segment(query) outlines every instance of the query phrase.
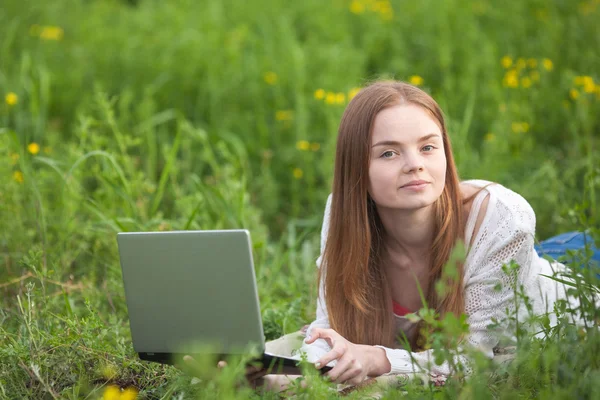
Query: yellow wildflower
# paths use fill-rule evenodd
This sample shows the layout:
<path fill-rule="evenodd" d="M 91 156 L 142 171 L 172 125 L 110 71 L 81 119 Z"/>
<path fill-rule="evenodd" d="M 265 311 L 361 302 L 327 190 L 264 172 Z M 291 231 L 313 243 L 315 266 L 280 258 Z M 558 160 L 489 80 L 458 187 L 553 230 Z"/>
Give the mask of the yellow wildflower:
<path fill-rule="evenodd" d="M 321 99 L 325 98 L 326 93 L 324 89 L 320 88 L 314 92 L 314 98 L 318 100 L 323 100 Z"/>
<path fill-rule="evenodd" d="M 522 58 L 518 58 L 516 62 L 516 68 L 518 69 L 522 69 L 526 67 L 527 65 L 527 64 L 526 60 Z"/>
<path fill-rule="evenodd" d="M 62 39 L 64 35 L 64 31 L 61 27 L 51 26 L 43 26 L 40 33 L 39 34 L 40 38 L 44 40 L 54 40 L 58 41 Z"/>
<path fill-rule="evenodd" d="M 540 77 L 540 73 L 537 71 L 532 71 L 530 74 L 531 79 L 534 83 L 535 82 L 539 81 Z"/>
<path fill-rule="evenodd" d="M 518 87 L 519 83 L 518 74 L 517 70 L 513 69 L 511 69 L 506 72 L 503 80 L 503 84 L 505 87 L 514 88 Z"/>
<path fill-rule="evenodd" d="M 348 99 L 350 100 L 352 99 L 360 92 L 361 88 L 355 87 L 350 90 L 348 94 Z"/>
<path fill-rule="evenodd" d="M 131 387 L 124 389 L 126 390 L 121 391 L 119 387 L 114 385 L 110 385 L 104 391 L 102 399 L 105 400 L 135 400 L 138 395 L 138 391 L 135 387 Z"/>
<path fill-rule="evenodd" d="M 575 100 L 579 97 L 579 91 L 576 89 L 572 88 L 571 90 L 570 88 L 569 94 L 572 99 Z"/>
<path fill-rule="evenodd" d="M 512 130 L 515 133 L 524 133 L 528 132 L 530 127 L 528 122 L 514 122 L 511 124 Z"/>
<path fill-rule="evenodd" d="M 550 71 L 552 70 L 554 66 L 553 67 L 553 62 L 549 59 L 548 58 L 544 58 L 542 61 L 542 64 L 544 68 L 548 71 Z"/>
<path fill-rule="evenodd" d="M 513 61 L 511 57 L 507 55 L 506 55 L 501 59 L 501 63 L 504 68 L 507 69 L 511 67 L 513 63 Z"/>
<path fill-rule="evenodd" d="M 278 79 L 278 77 L 276 73 L 272 71 L 267 71 L 263 76 L 264 81 L 268 84 L 270 85 L 274 85 L 277 83 Z"/>
<path fill-rule="evenodd" d="M 16 165 L 20 157 L 21 156 L 17 153 L 11 153 L 10 155 L 11 161 L 11 165 Z"/>
<path fill-rule="evenodd" d="M 108 386 L 107 386 L 102 395 L 102 400 L 119 400 L 121 397 L 121 388 L 120 390 L 117 386 L 112 385 Z"/>
<path fill-rule="evenodd" d="M 336 100 L 335 100 L 337 104 L 344 104 L 345 102 L 345 94 L 340 92 L 336 94 Z"/>
<path fill-rule="evenodd" d="M 293 111 L 291 110 L 280 110 L 275 112 L 275 119 L 278 121 L 289 121 L 293 119 Z"/>
<path fill-rule="evenodd" d="M 103 395 L 102 400 L 120 400 L 121 395 L 121 391 L 120 388 L 114 385 L 111 385 L 105 388 Z"/>
<path fill-rule="evenodd" d="M 423 84 L 424 83 L 424 79 L 420 76 L 416 75 L 412 75 L 411 77 L 410 75 L 409 81 L 412 85 L 419 86 Z"/>
<path fill-rule="evenodd" d="M 310 144 L 308 141 L 304 140 L 301 140 L 296 143 L 296 148 L 299 150 L 303 151 L 307 151 L 309 150 L 311 145 Z"/>
<path fill-rule="evenodd" d="M 327 92 L 325 99 L 325 102 L 328 104 L 335 104 L 336 100 L 336 94 L 332 92 Z"/>
<path fill-rule="evenodd" d="M 35 155 L 39 153 L 40 149 L 40 147 L 37 143 L 33 142 L 27 146 L 27 148 L 28 152 L 33 155 Z"/>
<path fill-rule="evenodd" d="M 530 58 L 527 60 L 527 64 L 529 68 L 536 68 L 538 64 L 538 61 L 534 58 Z"/>
<path fill-rule="evenodd" d="M 310 149 L 314 152 L 318 151 L 320 148 L 320 144 L 318 143 L 313 143 L 310 145 Z"/>
<path fill-rule="evenodd" d="M 596 86 L 592 77 L 588 76 L 584 76 L 583 79 L 583 88 L 584 92 L 588 93 L 592 93 L 595 91 L 596 87 Z"/>
<path fill-rule="evenodd" d="M 597 90 L 597 86 L 596 86 L 593 82 L 593 81 L 588 84 L 585 85 L 583 89 L 586 93 L 593 93 Z"/>
<path fill-rule="evenodd" d="M 521 79 L 521 85 L 525 88 L 529 88 L 531 86 L 532 82 L 530 78 L 529 77 L 525 77 Z"/>
<path fill-rule="evenodd" d="M 597 88 L 593 79 L 591 76 L 578 76 L 574 78 L 574 83 L 579 86 L 583 86 L 583 91 L 587 93 L 594 93 L 597 89 Z"/>
<path fill-rule="evenodd" d="M 17 104 L 18 100 L 18 96 L 13 92 L 10 92 L 6 94 L 5 99 L 6 103 L 10 106 L 13 106 Z"/>
<path fill-rule="evenodd" d="M 365 6 L 361 1 L 357 0 L 353 0 L 350 5 L 350 11 L 355 14 L 362 14 L 365 10 Z"/>
<path fill-rule="evenodd" d="M 293 173 L 294 178 L 299 179 L 301 179 L 303 177 L 303 173 L 302 169 L 298 168 L 294 168 Z"/>
<path fill-rule="evenodd" d="M 23 183 L 24 179 L 24 176 L 22 172 L 20 171 L 15 171 L 13 174 L 13 178 L 16 182 L 21 183 Z"/>
<path fill-rule="evenodd" d="M 484 139 L 485 139 L 486 142 L 491 142 L 495 141 L 496 137 L 495 134 L 490 132 L 486 134 Z"/>
<path fill-rule="evenodd" d="M 130 388 L 127 388 L 121 393 L 120 400 L 134 400 L 136 399 L 138 394 L 138 390 L 137 389 L 133 387 L 128 387 Z"/>

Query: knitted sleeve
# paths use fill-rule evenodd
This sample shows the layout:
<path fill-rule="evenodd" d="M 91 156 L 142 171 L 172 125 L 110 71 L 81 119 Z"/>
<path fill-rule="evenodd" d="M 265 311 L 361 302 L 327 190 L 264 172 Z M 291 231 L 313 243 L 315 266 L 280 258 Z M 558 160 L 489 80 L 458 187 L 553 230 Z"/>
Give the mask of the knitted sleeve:
<path fill-rule="evenodd" d="M 309 330 L 314 326 L 317 326 L 321 328 L 331 328 L 328 319 L 327 309 L 324 296 L 324 280 L 321 280 L 319 288 L 319 294 L 317 302 L 316 318 L 314 322 L 310 325 Z M 321 231 L 320 254 L 316 262 L 318 268 L 320 268 L 322 263 L 324 251 L 329 229 L 330 210 L 331 206 L 332 197 L 330 193 L 328 197 L 323 218 L 323 223 Z"/>
<path fill-rule="evenodd" d="M 305 335 L 309 336 L 313 328 L 323 328 L 328 329 L 330 327 L 324 293 L 324 283 L 322 279 L 319 286 L 319 293 L 317 302 L 316 317 L 314 321 L 310 324 Z M 318 339 L 308 346 L 304 341 L 300 349 L 304 353 L 305 353 L 309 362 L 315 362 L 331 349 L 327 342 L 323 339 Z M 329 228 L 329 224 L 331 203 L 332 196 L 329 195 L 326 205 L 321 233 L 320 255 L 316 262 L 318 268 L 321 267 L 326 242 Z M 336 362 L 335 360 L 327 365 L 334 366 Z"/>

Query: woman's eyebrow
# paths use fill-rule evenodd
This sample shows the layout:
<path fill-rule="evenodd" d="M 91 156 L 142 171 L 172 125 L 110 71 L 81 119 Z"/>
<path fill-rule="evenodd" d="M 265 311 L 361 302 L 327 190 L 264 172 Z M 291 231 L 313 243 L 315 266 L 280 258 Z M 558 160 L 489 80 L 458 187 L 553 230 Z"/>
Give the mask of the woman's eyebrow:
<path fill-rule="evenodd" d="M 399 146 L 403 144 L 399 142 L 391 140 L 385 140 L 376 143 L 371 147 L 381 146 L 385 145 L 386 146 Z M 422 142 L 430 139 L 434 137 L 440 138 L 442 137 L 438 134 L 433 133 L 424 136 L 419 139 L 418 138 L 418 142 Z"/>

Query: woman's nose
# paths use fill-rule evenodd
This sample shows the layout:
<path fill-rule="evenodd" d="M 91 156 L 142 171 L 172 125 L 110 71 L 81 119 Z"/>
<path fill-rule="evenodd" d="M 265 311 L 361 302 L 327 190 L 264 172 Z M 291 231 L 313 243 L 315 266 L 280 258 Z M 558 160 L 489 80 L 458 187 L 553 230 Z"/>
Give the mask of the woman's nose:
<path fill-rule="evenodd" d="M 402 169 L 404 173 L 410 173 L 416 171 L 422 171 L 424 167 L 422 158 L 419 155 L 407 152 L 404 156 L 405 162 Z"/>

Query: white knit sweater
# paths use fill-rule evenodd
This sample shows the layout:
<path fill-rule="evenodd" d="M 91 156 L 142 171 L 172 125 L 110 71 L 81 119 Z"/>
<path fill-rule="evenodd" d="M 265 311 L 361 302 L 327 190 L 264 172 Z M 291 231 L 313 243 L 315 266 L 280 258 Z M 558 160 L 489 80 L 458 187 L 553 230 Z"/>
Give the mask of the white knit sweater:
<path fill-rule="evenodd" d="M 553 275 L 553 271 L 564 268 L 563 264 L 549 262 L 538 256 L 534 248 L 535 214 L 526 200 L 518 194 L 498 184 L 492 184 L 480 192 L 474 199 L 466 226 L 465 242 L 470 244 L 477 217 L 484 199 L 489 192 L 489 201 L 486 213 L 471 248 L 468 248 L 464 274 L 465 308 L 470 330 L 465 342 L 478 349 L 491 358 L 503 332 L 487 328 L 495 321 L 501 321 L 514 310 L 514 277 L 503 273 L 502 266 L 513 260 L 521 266 L 516 278 L 532 302 L 535 315 L 552 310 L 556 298 L 565 298 L 565 289 L 554 281 L 539 274 Z M 394 349 L 383 347 L 391 366 L 389 374 L 426 372 L 434 374 L 447 375 L 451 372 L 448 363 L 435 366 L 431 350 L 412 353 L 402 349 Z M 308 329 L 308 335 L 313 327 L 329 328 L 326 300 L 321 286 L 318 300 L 316 318 Z M 309 345 L 303 344 L 301 350 L 307 353 L 309 360 L 316 360 L 330 349 L 324 340 L 320 339 Z M 330 195 L 326 206 L 321 236 L 321 255 L 317 261 L 317 266 L 321 265 L 329 224 L 331 201 Z M 492 182 L 472 180 L 464 182 L 477 187 L 482 187 Z M 398 327 L 407 325 L 396 315 Z M 460 355 L 456 361 L 468 365 Z M 504 331 L 512 337 L 509 327 L 504 326 Z M 555 322 L 551 315 L 551 323 Z"/>

